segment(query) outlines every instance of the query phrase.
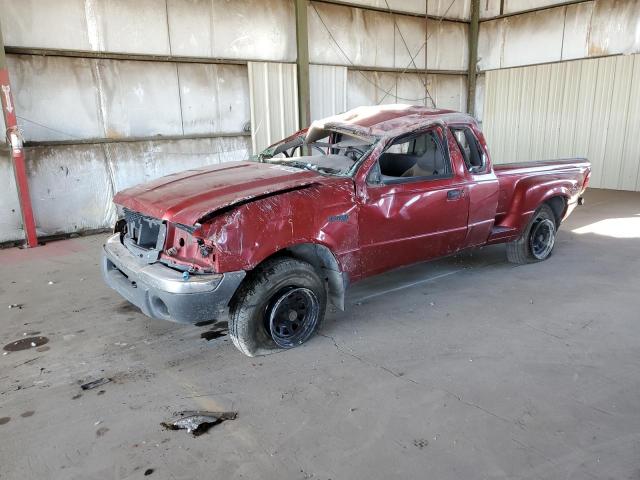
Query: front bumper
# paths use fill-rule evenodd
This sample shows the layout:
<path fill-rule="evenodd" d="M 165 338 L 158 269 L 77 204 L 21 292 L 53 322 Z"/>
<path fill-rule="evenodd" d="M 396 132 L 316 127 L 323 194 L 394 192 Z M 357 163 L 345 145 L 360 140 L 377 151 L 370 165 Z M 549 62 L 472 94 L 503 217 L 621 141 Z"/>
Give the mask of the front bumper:
<path fill-rule="evenodd" d="M 106 283 L 150 317 L 184 323 L 195 323 L 208 320 L 219 319 L 227 314 L 229 301 L 246 274 L 244 271 L 230 272 L 222 274 L 211 274 L 193 275 L 184 281 L 182 273 L 157 262 L 150 264 L 136 257 L 120 242 L 120 234 L 115 234 L 106 241 L 103 248 L 102 271 Z"/>

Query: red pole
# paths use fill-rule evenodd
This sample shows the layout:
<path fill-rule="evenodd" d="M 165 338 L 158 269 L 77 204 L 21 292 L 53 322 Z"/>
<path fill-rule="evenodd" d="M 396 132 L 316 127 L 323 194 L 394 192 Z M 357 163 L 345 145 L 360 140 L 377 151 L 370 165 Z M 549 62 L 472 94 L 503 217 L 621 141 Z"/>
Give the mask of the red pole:
<path fill-rule="evenodd" d="M 15 176 L 23 222 L 23 226 L 25 233 L 28 247 L 35 247 L 38 245 L 35 221 L 32 208 L 25 163 L 25 156 L 22 135 L 18 127 L 6 60 L 3 40 L 1 30 L 0 32 L 0 94 L 2 109 L 6 127 L 6 135 L 11 151 Z"/>

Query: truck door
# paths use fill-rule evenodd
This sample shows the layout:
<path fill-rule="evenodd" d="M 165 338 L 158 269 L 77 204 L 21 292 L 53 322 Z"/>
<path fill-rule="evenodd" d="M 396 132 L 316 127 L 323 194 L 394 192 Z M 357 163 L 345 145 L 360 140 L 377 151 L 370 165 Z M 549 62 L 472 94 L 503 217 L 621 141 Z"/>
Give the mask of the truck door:
<path fill-rule="evenodd" d="M 380 156 L 367 175 L 366 193 L 359 210 L 359 228 L 362 272 L 367 276 L 400 266 L 418 262 L 453 253 L 461 248 L 466 237 L 468 209 L 468 195 L 464 179 L 452 164 L 448 152 L 448 141 L 453 141 L 442 127 L 433 127 L 417 134 L 396 139 Z"/>
<path fill-rule="evenodd" d="M 464 247 L 471 247 L 484 244 L 487 240 L 494 224 L 499 195 L 499 182 L 491 166 L 488 153 L 483 145 L 485 141 L 478 129 L 477 133 L 470 125 L 450 125 L 450 131 L 455 139 L 455 145 L 452 145 L 451 153 L 452 157 L 460 156 L 464 165 L 469 201 L 469 215 L 467 236 L 464 242 Z"/>

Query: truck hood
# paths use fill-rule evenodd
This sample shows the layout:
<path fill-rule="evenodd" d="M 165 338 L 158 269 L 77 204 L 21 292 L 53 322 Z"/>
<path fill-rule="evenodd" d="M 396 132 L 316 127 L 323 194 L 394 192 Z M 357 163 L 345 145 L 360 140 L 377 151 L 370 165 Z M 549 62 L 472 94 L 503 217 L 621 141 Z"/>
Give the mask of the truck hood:
<path fill-rule="evenodd" d="M 210 167 L 185 171 L 163 177 L 148 183 L 142 184 L 120 191 L 114 198 L 114 203 L 149 216 L 185 225 L 193 225 L 206 216 L 222 208 L 259 197 L 306 186 L 321 181 L 323 177 L 315 172 L 281 165 L 244 161 L 242 162 L 230 162 Z"/>

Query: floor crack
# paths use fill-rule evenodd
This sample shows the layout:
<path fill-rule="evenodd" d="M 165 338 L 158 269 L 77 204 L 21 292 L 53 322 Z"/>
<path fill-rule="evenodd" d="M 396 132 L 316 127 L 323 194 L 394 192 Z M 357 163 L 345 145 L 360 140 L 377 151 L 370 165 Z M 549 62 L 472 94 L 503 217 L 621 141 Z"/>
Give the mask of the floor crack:
<path fill-rule="evenodd" d="M 489 415 L 509 423 L 513 423 L 513 421 L 507 418 L 501 416 L 475 403 L 464 400 L 463 397 L 443 388 L 443 391 L 457 400 L 461 403 L 470 407 L 475 408 Z"/>
<path fill-rule="evenodd" d="M 365 359 L 351 352 L 347 351 L 338 344 L 333 336 L 328 335 L 320 333 L 316 334 L 320 336 L 328 339 L 332 341 L 336 349 L 341 353 L 349 356 L 365 364 L 382 370 L 392 375 L 397 378 L 400 378 L 408 382 L 418 385 L 423 385 L 418 382 L 408 377 L 404 376 L 404 374 L 396 372 L 385 366 Z"/>

